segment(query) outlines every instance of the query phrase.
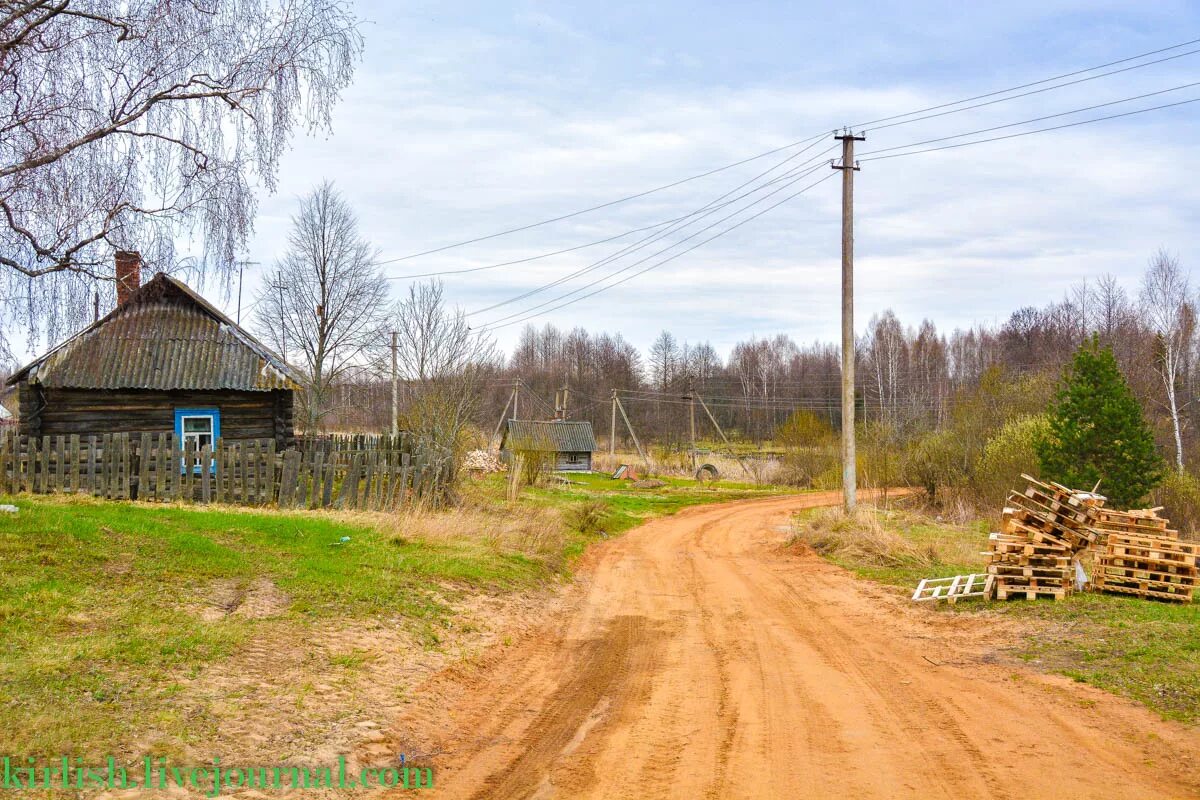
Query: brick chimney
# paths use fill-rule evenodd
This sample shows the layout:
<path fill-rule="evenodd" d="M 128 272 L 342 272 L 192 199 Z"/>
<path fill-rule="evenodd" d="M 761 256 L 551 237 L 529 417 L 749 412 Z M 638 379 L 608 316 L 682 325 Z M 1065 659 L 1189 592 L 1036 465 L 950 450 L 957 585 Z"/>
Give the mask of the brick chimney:
<path fill-rule="evenodd" d="M 141 257 L 138 251 L 116 251 L 115 257 L 116 299 L 117 306 L 123 305 L 128 299 L 130 295 L 140 287 L 141 269 Z"/>

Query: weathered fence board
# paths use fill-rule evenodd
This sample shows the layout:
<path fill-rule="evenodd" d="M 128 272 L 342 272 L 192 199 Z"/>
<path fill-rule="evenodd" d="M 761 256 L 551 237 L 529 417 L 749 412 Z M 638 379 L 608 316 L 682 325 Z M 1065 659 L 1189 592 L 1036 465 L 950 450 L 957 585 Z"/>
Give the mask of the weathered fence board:
<path fill-rule="evenodd" d="M 13 429 L 0 431 L 0 494 L 38 493 L 82 493 L 110 499 L 168 502 L 222 503 L 304 509 L 329 508 L 388 511 L 415 502 L 439 503 L 450 465 L 448 459 L 425 448 L 414 448 L 406 436 L 367 435 L 310 437 L 299 440 L 297 448 L 277 453 L 274 441 L 218 441 L 198 448 L 195 440 L 180 441 L 174 434 L 105 434 L 82 439 L 78 435 L 36 438 L 22 437 Z"/>

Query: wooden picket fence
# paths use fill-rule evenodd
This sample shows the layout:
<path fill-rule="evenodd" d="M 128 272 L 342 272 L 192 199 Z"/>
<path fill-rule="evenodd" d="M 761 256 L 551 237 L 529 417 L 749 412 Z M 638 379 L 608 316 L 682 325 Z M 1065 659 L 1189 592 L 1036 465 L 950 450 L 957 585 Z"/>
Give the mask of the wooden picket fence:
<path fill-rule="evenodd" d="M 438 506 L 445 491 L 450 460 L 406 440 L 369 440 L 328 436 L 319 444 L 300 439 L 297 448 L 277 453 L 275 441 L 217 441 L 215 445 L 197 449 L 193 441 L 182 443 L 175 434 L 20 437 L 15 430 L 0 431 L 0 494 L 37 493 L 81 493 L 114 500 L 131 499 L 165 502 L 219 503 L 304 509 L 331 508 L 388 511 L 419 501 Z"/>

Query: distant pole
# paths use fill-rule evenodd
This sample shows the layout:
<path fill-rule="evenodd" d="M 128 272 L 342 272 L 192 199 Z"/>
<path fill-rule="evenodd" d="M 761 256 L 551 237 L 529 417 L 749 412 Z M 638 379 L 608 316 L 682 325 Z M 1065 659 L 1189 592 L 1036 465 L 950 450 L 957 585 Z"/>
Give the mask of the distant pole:
<path fill-rule="evenodd" d="M 614 387 L 612 394 L 610 431 L 610 457 L 615 457 L 616 428 L 617 406 L 617 391 Z"/>
<path fill-rule="evenodd" d="M 242 292 L 244 271 L 244 267 L 248 265 L 257 265 L 261 262 L 244 260 L 238 262 L 239 268 L 239 274 L 237 308 L 237 315 L 236 320 L 237 324 L 241 325 L 242 296 Z"/>
<path fill-rule="evenodd" d="M 287 354 L 288 352 L 286 334 L 286 316 L 284 306 L 284 285 L 282 280 L 278 280 L 277 287 L 279 291 L 281 326 L 281 331 L 282 355 L 285 362 L 287 361 Z"/>
<path fill-rule="evenodd" d="M 856 509 L 856 453 L 855 430 L 855 349 L 853 311 L 853 205 L 854 173 L 860 169 L 854 158 L 854 142 L 865 140 L 865 136 L 844 130 L 834 138 L 842 142 L 843 153 L 840 165 L 832 165 L 843 172 L 842 223 L 842 367 L 841 374 L 843 490 L 844 510 L 852 514 Z"/>
<path fill-rule="evenodd" d="M 565 422 L 568 418 L 569 385 L 564 385 L 562 392 L 562 397 L 561 420 Z"/>
<path fill-rule="evenodd" d="M 397 437 L 399 432 L 398 408 L 399 398 L 398 367 L 398 332 L 394 330 L 391 333 L 391 428 L 393 437 Z"/>
<path fill-rule="evenodd" d="M 520 378 L 514 380 L 513 389 L 513 419 L 520 419 L 519 412 L 519 396 Z"/>
<path fill-rule="evenodd" d="M 693 390 L 688 397 L 689 405 L 691 452 L 691 464 L 693 471 L 697 468 L 696 433 L 695 402 L 695 394 Z"/>

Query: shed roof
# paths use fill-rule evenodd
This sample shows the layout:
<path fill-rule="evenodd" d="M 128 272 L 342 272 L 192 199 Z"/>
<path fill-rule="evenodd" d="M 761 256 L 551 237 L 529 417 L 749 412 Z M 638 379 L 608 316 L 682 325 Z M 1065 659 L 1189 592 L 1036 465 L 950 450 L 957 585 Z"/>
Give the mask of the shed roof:
<path fill-rule="evenodd" d="M 591 423 L 586 421 L 538 421 L 509 419 L 507 422 L 500 449 L 505 449 L 510 439 L 520 442 L 523 449 L 545 452 L 594 452 L 597 448 Z"/>
<path fill-rule="evenodd" d="M 302 377 L 273 352 L 180 281 L 160 272 L 108 315 L 19 370 L 6 381 L 10 386 L 24 379 L 52 388 L 187 390 L 238 390 L 261 391 L 298 388 Z"/>

